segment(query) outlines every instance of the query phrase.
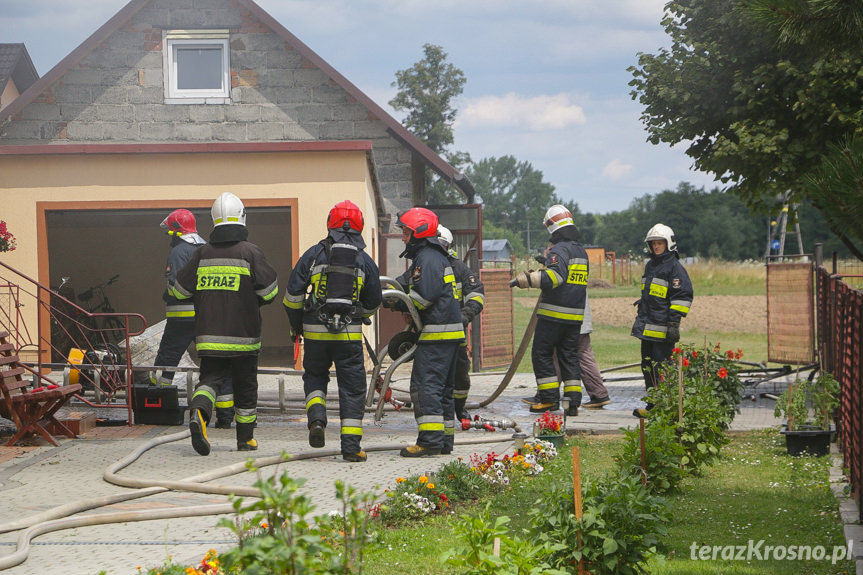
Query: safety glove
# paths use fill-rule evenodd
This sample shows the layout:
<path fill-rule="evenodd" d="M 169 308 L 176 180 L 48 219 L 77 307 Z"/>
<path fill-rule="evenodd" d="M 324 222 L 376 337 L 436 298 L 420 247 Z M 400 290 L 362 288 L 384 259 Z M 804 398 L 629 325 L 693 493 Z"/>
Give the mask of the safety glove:
<path fill-rule="evenodd" d="M 523 289 L 532 287 L 535 288 L 540 288 L 541 286 L 542 271 L 527 270 L 519 273 L 514 280 L 510 282 L 510 287 L 518 287 Z"/>
<path fill-rule="evenodd" d="M 679 321 L 677 322 L 670 322 L 667 327 L 667 341 L 673 343 L 678 342 L 680 338 L 679 327 Z"/>

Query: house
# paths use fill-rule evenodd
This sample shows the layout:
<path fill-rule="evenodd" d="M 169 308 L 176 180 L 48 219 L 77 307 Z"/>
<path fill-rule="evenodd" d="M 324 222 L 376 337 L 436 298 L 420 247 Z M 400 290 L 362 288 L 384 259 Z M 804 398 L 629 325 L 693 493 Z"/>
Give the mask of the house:
<path fill-rule="evenodd" d="M 23 92 L 38 80 L 39 76 L 23 43 L 0 43 L 0 110 L 6 107 Z"/>
<path fill-rule="evenodd" d="M 158 225 L 169 211 L 181 207 L 193 210 L 205 239 L 210 229 L 209 207 L 218 195 L 229 190 L 245 201 L 251 240 L 260 245 L 279 273 L 282 289 L 301 251 L 324 237 L 326 216 L 332 205 L 348 198 L 365 213 L 367 248 L 385 273 L 395 251 L 385 245 L 396 212 L 425 201 L 423 173 L 427 166 L 471 198 L 470 182 L 251 0 L 132 0 L 51 70 L 0 111 L 0 200 L 3 218 L 17 238 L 18 250 L 1 255 L 3 262 L 46 285 L 54 286 L 68 276 L 79 292 L 119 274 L 109 294 L 115 310 L 139 312 L 152 324 L 163 316 L 161 293 L 168 242 Z M 290 346 L 282 310 L 277 305 L 264 308 L 264 344 L 281 350 Z M 34 309 L 23 309 L 25 323 L 36 322 Z"/>
<path fill-rule="evenodd" d="M 496 239 L 494 240 L 483 240 L 482 243 L 483 261 L 495 261 L 510 262 L 513 249 L 509 241 L 505 239 Z"/>

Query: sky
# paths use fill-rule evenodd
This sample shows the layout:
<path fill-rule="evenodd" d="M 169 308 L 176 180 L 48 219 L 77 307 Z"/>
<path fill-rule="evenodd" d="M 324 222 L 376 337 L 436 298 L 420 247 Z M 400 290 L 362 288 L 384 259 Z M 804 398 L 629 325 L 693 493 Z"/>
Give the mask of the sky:
<path fill-rule="evenodd" d="M 403 118 L 386 103 L 395 96 L 395 72 L 409 68 L 423 57 L 422 45 L 429 43 L 443 47 L 451 64 L 462 70 L 468 82 L 454 106 L 458 111 L 452 149 L 469 153 L 474 160 L 510 155 L 533 165 L 563 200 L 576 202 L 582 212 L 605 213 L 625 209 L 634 198 L 675 189 L 682 180 L 709 190 L 718 185 L 711 174 L 695 171 L 682 146 L 651 145 L 639 118 L 643 107 L 631 98 L 628 67 L 637 63 L 637 52 L 653 53 L 670 43 L 660 24 L 665 0 L 358 0 L 256 0 L 261 7 L 397 119 Z M 24 42 L 40 76 L 46 73 L 127 3 L 123 0 L 0 0 L 0 42 Z"/>

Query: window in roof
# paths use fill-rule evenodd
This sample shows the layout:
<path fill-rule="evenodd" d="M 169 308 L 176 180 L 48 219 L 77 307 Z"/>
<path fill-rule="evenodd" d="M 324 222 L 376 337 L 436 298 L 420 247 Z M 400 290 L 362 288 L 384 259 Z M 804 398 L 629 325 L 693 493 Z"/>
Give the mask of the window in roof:
<path fill-rule="evenodd" d="M 173 30 L 164 32 L 164 48 L 165 91 L 166 103 L 189 103 L 224 104 L 230 102 L 230 54 L 228 30 Z"/>

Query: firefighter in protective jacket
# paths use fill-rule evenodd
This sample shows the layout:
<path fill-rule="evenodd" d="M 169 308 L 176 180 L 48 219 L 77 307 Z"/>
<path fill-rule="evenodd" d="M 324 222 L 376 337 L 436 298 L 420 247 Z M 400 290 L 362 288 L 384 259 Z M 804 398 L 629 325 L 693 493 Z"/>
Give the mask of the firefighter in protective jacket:
<path fill-rule="evenodd" d="M 208 455 L 211 449 L 205 428 L 212 415 L 218 389 L 227 378 L 232 378 L 234 390 L 237 448 L 241 451 L 257 450 L 257 441 L 253 438 L 256 421 L 258 356 L 261 345 L 261 319 L 260 306 L 273 302 L 278 294 L 277 275 L 258 246 L 247 241 L 246 212 L 242 201 L 232 193 L 226 191 L 215 202 L 211 210 L 214 225 L 209 244 L 202 245 L 178 274 L 173 292 L 179 300 L 192 299 L 196 314 L 196 347 L 200 362 L 200 379 L 190 403 L 190 430 L 193 448 L 201 455 Z"/>
<path fill-rule="evenodd" d="M 525 288 L 531 287 L 541 289 L 540 301 L 537 310 L 537 323 L 533 339 L 532 358 L 538 393 L 527 401 L 533 414 L 560 408 L 560 385 L 554 360 L 556 354 L 560 368 L 560 377 L 563 381 L 564 396 L 570 399 L 569 415 L 576 415 L 582 396 L 581 372 L 577 357 L 581 326 L 583 321 L 589 265 L 586 251 L 578 241 L 579 235 L 570 211 L 562 205 L 555 205 L 547 210 L 543 223 L 551 235 L 545 270 L 521 272 L 516 278 L 516 287 Z"/>
<path fill-rule="evenodd" d="M 173 210 L 159 225 L 171 238 L 171 250 L 167 258 L 165 274 L 167 285 L 162 297 L 166 304 L 166 323 L 154 363 L 158 366 L 177 366 L 195 337 L 195 315 L 193 302 L 178 300 L 174 295 L 173 290 L 178 270 L 183 268 L 198 248 L 207 242 L 197 233 L 195 216 L 189 210 L 183 209 Z M 230 428 L 234 417 L 233 394 L 229 379 L 216 398 L 216 426 L 222 428 Z M 170 386 L 173 382 L 174 372 L 164 371 L 157 378 L 157 373 L 150 373 L 151 385 Z"/>
<path fill-rule="evenodd" d="M 642 289 L 641 298 L 636 302 L 638 310 L 631 334 L 641 340 L 641 368 L 647 389 L 654 387 L 659 378 L 658 369 L 661 363 L 671 358 L 674 345 L 680 338 L 679 330 L 680 322 L 689 312 L 694 296 L 692 284 L 686 271 L 679 261 L 676 238 L 672 229 L 661 223 L 650 228 L 645 238 L 650 258 L 646 264 L 641 283 Z M 644 417 L 652 406 L 648 402 L 647 409 L 637 407 L 632 414 L 637 417 Z"/>
<path fill-rule="evenodd" d="M 452 232 L 443 225 L 438 225 L 439 240 L 448 251 L 448 259 L 453 270 L 456 282 L 456 297 L 461 308 L 462 322 L 465 331 L 473 319 L 481 313 L 484 307 L 484 286 L 477 276 L 458 256 L 457 252 L 452 248 L 453 240 Z M 465 407 L 470 388 L 470 361 L 468 350 L 467 339 L 460 345 L 458 354 L 453 395 L 456 420 L 469 420 L 470 416 Z"/>
<path fill-rule="evenodd" d="M 455 416 L 453 394 L 458 348 L 464 340 L 462 317 L 456 294 L 456 280 L 445 249 L 439 241 L 437 231 L 438 219 L 435 213 L 425 208 L 416 207 L 399 214 L 396 226 L 401 228 L 406 248 L 399 256 L 412 260 L 407 272 L 397 279 L 408 294 L 419 314 L 424 329 L 419 333 L 412 367 L 410 389 L 418 431 L 416 444 L 401 449 L 400 456 L 417 457 L 451 453 L 454 445 Z"/>
<path fill-rule="evenodd" d="M 362 343 L 362 328 L 364 320 L 374 315 L 381 302 L 381 289 L 378 266 L 364 250 L 365 243 L 361 235 L 364 225 L 363 213 L 351 201 L 343 201 L 332 208 L 327 219 L 328 237 L 304 252 L 292 271 L 283 301 L 290 322 L 292 340 L 304 336 L 303 377 L 310 445 L 319 448 L 325 446 L 326 398 L 330 366 L 335 364 L 339 398 L 341 452 L 344 460 L 354 462 L 367 460 L 366 452 L 361 449 L 363 415 L 365 406 L 366 380 Z"/>

